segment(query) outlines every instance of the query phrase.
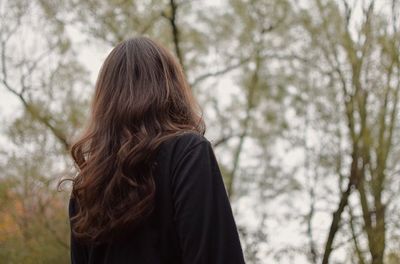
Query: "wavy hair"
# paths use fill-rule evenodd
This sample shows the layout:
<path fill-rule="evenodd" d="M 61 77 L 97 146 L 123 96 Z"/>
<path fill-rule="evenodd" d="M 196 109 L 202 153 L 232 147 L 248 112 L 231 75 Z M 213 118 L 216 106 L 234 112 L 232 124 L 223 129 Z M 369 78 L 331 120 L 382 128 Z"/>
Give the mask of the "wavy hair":
<path fill-rule="evenodd" d="M 157 42 L 147 37 L 134 37 L 120 42 L 109 54 L 102 65 L 96 82 L 94 95 L 91 104 L 89 119 L 83 132 L 70 148 L 70 153 L 78 170 L 77 175 L 69 180 L 73 181 L 71 197 L 76 204 L 77 212 L 71 219 L 71 230 L 77 239 L 94 243 L 99 243 L 118 238 L 134 229 L 149 216 L 154 209 L 155 183 L 153 178 L 154 158 L 160 144 L 169 138 L 187 131 L 192 131 L 204 135 L 206 128 L 204 123 L 202 110 L 194 98 L 181 66 L 171 52 Z"/>

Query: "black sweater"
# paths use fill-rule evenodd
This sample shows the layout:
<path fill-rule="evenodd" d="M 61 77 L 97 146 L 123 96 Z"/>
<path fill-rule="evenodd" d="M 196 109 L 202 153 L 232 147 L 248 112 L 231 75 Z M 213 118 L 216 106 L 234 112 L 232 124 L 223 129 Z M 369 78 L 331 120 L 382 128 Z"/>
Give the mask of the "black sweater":
<path fill-rule="evenodd" d="M 80 244 L 71 234 L 71 264 L 81 264 L 85 263 L 96 264 L 104 263 L 161 264 L 240 264 L 245 263 L 236 225 L 224 185 L 219 167 L 210 142 L 204 136 L 189 132 L 163 142 L 157 154 L 155 175 L 156 189 L 155 208 L 149 219 L 124 243 L 109 243 L 96 246 L 87 246 Z M 69 216 L 75 215 L 75 203 L 70 199 L 69 208 Z"/>

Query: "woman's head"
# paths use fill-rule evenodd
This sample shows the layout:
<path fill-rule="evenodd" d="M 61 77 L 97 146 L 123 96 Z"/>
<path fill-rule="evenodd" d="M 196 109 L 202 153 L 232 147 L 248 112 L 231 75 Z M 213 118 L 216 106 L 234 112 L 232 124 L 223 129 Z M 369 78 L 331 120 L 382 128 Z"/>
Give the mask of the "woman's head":
<path fill-rule="evenodd" d="M 74 178 L 72 195 L 78 207 L 77 214 L 71 219 L 73 226 L 72 230 L 77 238 L 93 242 L 100 242 L 110 239 L 112 235 L 116 237 L 134 227 L 152 212 L 155 189 L 153 177 L 153 161 L 157 150 L 161 143 L 171 137 L 188 130 L 204 134 L 205 128 L 200 108 L 194 99 L 181 67 L 173 55 L 164 47 L 147 37 L 134 37 L 120 43 L 109 53 L 102 66 L 96 84 L 95 91 L 91 105 L 91 114 L 84 132 L 71 148 L 71 154 L 79 170 L 78 175 Z"/>
<path fill-rule="evenodd" d="M 149 129 L 148 133 L 157 133 L 164 130 L 177 130 L 181 128 L 196 129 L 199 123 L 198 113 L 188 85 L 185 79 L 182 68 L 169 51 L 154 41 L 146 37 L 135 37 L 119 43 L 111 52 L 106 59 L 102 67 L 97 81 L 92 110 L 94 120 L 99 121 L 97 125 L 103 128 L 110 126 L 116 129 L 128 126 L 133 130 Z"/>

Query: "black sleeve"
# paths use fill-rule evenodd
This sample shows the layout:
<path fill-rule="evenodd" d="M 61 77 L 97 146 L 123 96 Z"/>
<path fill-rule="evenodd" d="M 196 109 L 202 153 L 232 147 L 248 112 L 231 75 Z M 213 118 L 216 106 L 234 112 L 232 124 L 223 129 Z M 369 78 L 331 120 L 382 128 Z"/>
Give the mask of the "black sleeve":
<path fill-rule="evenodd" d="M 223 263 L 238 264 L 245 263 L 237 229 L 231 207 L 216 158 L 209 140 L 203 140 L 190 147 L 179 161 L 172 173 L 172 193 L 174 200 L 176 225 L 183 257 L 183 264 L 219 264 Z"/>
<path fill-rule="evenodd" d="M 72 233 L 72 228 L 71 219 L 70 222 L 70 254 L 71 264 L 82 264 L 87 263 L 87 252 L 85 246 L 77 241 Z M 75 204 L 71 198 L 70 197 L 69 204 L 69 220 L 75 213 Z"/>

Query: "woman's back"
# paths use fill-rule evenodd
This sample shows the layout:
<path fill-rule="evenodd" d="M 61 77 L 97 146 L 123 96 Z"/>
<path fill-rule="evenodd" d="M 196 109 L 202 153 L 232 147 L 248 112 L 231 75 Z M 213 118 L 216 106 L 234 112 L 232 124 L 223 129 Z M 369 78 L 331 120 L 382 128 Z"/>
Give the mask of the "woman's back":
<path fill-rule="evenodd" d="M 244 263 L 243 255 L 236 226 L 229 201 L 223 183 L 221 173 L 210 142 L 203 136 L 195 132 L 187 132 L 169 139 L 161 144 L 154 161 L 155 199 L 154 209 L 149 217 L 136 228 L 134 232 L 127 234 L 123 240 L 105 243 L 95 246 L 85 246 L 77 241 L 71 233 L 71 260 L 73 264 L 84 263 L 130 263 L 145 264 L 188 263 L 193 264 L 202 263 L 206 264 L 221 263 Z M 69 212 L 71 218 L 76 211 L 74 200 L 70 200 Z"/>

